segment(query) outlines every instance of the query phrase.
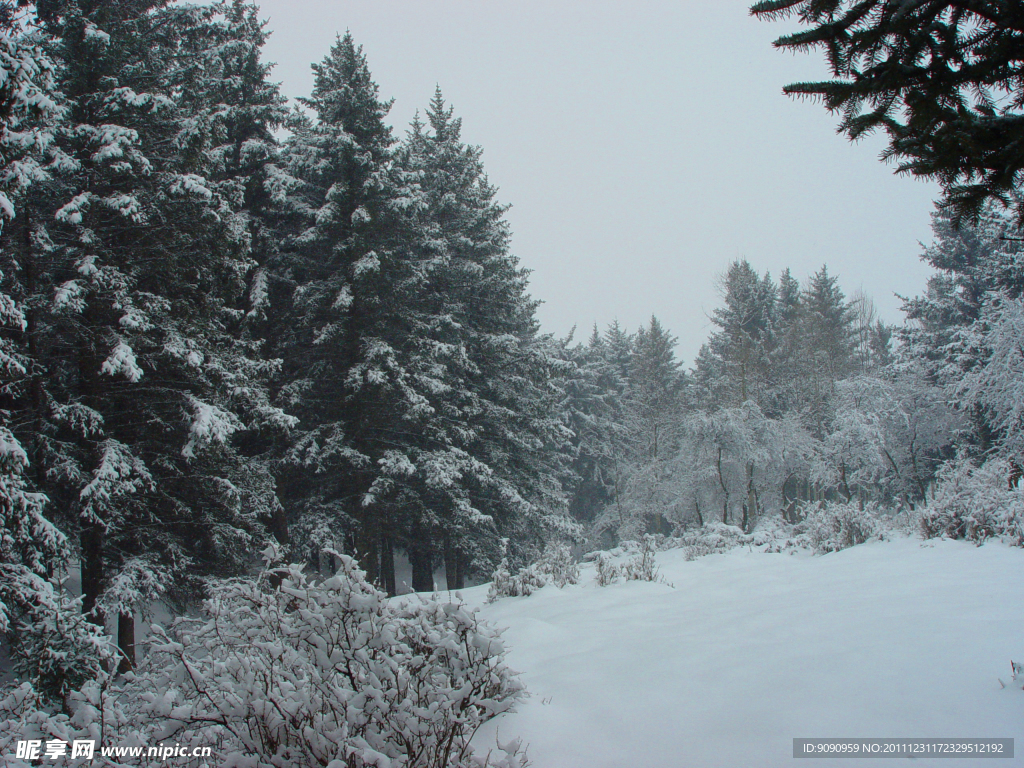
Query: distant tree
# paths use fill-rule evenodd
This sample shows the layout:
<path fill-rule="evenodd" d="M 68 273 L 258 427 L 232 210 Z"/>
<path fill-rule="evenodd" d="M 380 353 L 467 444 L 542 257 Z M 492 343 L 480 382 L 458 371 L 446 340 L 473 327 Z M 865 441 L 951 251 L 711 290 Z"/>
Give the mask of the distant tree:
<path fill-rule="evenodd" d="M 991 292 L 984 302 L 979 319 L 959 334 L 955 346 L 958 353 L 954 361 L 958 374 L 949 384 L 962 407 L 979 409 L 994 434 L 997 447 L 1019 464 L 1024 456 L 1024 353 L 1021 342 L 1024 337 L 1024 299 Z"/>
<path fill-rule="evenodd" d="M 675 514 L 679 520 L 695 520 L 701 525 L 715 521 L 751 529 L 759 517 L 789 510 L 799 481 L 806 478 L 817 445 L 794 415 L 776 419 L 767 418 L 753 400 L 739 407 L 721 408 L 711 411 L 697 411 L 687 414 L 682 424 L 680 449 L 673 461 L 672 484 L 677 491 L 673 504 Z"/>
<path fill-rule="evenodd" d="M 771 371 L 771 358 L 775 342 L 775 318 L 777 290 L 769 275 L 760 276 L 745 259 L 732 262 L 721 279 L 720 290 L 724 305 L 713 311 L 710 320 L 716 327 L 698 356 L 695 374 L 700 398 L 705 405 L 713 404 L 728 407 L 738 406 L 749 399 L 764 403 L 770 385 Z"/>
<path fill-rule="evenodd" d="M 911 509 L 926 498 L 926 489 L 933 479 L 940 461 L 951 456 L 950 447 L 957 431 L 962 425 L 961 419 L 948 404 L 946 393 L 927 378 L 920 363 L 909 361 L 878 376 L 854 376 L 838 382 L 831 409 L 833 413 L 829 427 L 811 472 L 811 480 L 826 492 L 837 492 L 845 501 L 879 500 Z"/>
<path fill-rule="evenodd" d="M 836 383 L 853 372 L 854 364 L 854 314 L 835 276 L 829 274 L 826 265 L 809 278 L 802 295 L 802 340 L 807 366 L 806 370 L 810 386 L 810 401 L 807 417 L 817 436 L 824 434 L 827 407 Z"/>
<path fill-rule="evenodd" d="M 825 51 L 834 79 L 786 85 L 784 93 L 823 99 L 825 107 L 842 115 L 838 130 L 855 139 L 879 128 L 887 132 L 890 141 L 882 159 L 898 161 L 897 171 L 939 181 L 945 193 L 941 206 L 949 209 L 954 223 L 977 218 L 985 201 L 994 199 L 1015 207 L 1017 225 L 1024 223 L 1024 199 L 1012 199 L 1024 176 L 1024 147 L 1018 139 L 1024 124 L 1024 63 L 1019 53 L 1024 42 L 1024 13 L 1017 3 L 998 0 L 899 3 L 894 0 L 762 0 L 750 7 L 753 16 L 774 19 L 796 16 L 806 28 L 775 40 L 777 48 L 800 51 L 819 49 Z"/>

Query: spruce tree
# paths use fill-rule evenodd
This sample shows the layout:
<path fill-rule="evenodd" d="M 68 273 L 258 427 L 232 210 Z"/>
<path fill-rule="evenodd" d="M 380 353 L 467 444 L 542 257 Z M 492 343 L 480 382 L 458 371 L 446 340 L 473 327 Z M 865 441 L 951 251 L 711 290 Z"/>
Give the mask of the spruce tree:
<path fill-rule="evenodd" d="M 424 404 L 409 376 L 409 299 L 416 294 L 418 279 L 409 256 L 406 207 L 411 194 L 393 160 L 393 136 L 384 121 L 391 103 L 381 101 L 362 50 L 349 34 L 339 38 L 324 61 L 313 66 L 316 81 L 311 96 L 303 102 L 315 117 L 298 116 L 291 121 L 292 136 L 284 150 L 284 193 L 280 226 L 289 233 L 275 262 L 274 281 L 285 289 L 287 308 L 275 342 L 285 362 L 279 398 L 300 420 L 300 430 L 284 474 L 286 500 L 300 540 L 318 552 L 330 548 L 355 552 L 370 580 L 387 582 L 391 573 L 393 474 L 404 474 L 402 445 L 409 418 Z"/>
<path fill-rule="evenodd" d="M 821 437 L 826 429 L 828 403 L 834 391 L 836 383 L 852 373 L 854 361 L 854 315 L 835 276 L 829 275 L 826 264 L 809 278 L 802 295 L 802 337 L 809 366 L 808 370 L 811 386 L 809 407 L 806 416 L 809 426 L 817 437 Z"/>
<path fill-rule="evenodd" d="M 248 430 L 287 429 L 290 419 L 269 403 L 265 383 L 274 366 L 259 356 L 258 345 L 237 334 L 239 311 L 254 264 L 249 257 L 251 242 L 233 196 L 210 179 L 218 172 L 215 132 L 196 103 L 211 85 L 199 63 L 212 60 L 210 48 L 224 42 L 219 8 L 139 2 L 115 5 L 71 3 L 54 6 L 47 15 L 48 44 L 60 61 L 60 83 L 70 106 L 54 140 L 51 181 L 34 186 L 5 241 L 22 273 L 33 277 L 24 299 L 37 318 L 26 343 L 39 351 L 38 388 L 19 404 L 23 414 L 23 440 L 56 507 L 66 512 L 61 525 L 77 535 L 85 610 L 101 625 L 107 616 L 119 616 L 119 639 L 127 661 L 132 661 L 134 611 L 173 586 L 178 598 L 193 595 L 203 574 L 230 574 L 247 566 L 252 545 L 264 536 L 261 518 L 274 506 L 273 493 L 256 466 L 239 453 L 235 436 Z"/>
<path fill-rule="evenodd" d="M 888 134 L 889 144 L 882 159 L 899 161 L 896 171 L 938 181 L 945 191 L 942 206 L 950 211 L 954 221 L 976 219 L 986 201 L 997 200 L 1014 207 L 1018 225 L 1024 220 L 1024 198 L 1014 198 L 1024 166 L 1024 150 L 1017 138 L 1024 118 L 1024 94 L 1020 51 L 1024 37 L 1024 15 L 1018 3 L 999 0 L 896 2 L 889 0 L 762 0 L 752 5 L 751 14 L 770 19 L 796 16 L 806 28 L 778 38 L 775 47 L 797 51 L 820 49 L 826 53 L 832 80 L 790 84 L 783 91 L 791 95 L 820 98 L 828 109 L 841 114 L 839 129 L 853 140 L 880 128 Z"/>
<path fill-rule="evenodd" d="M 538 334 L 536 303 L 527 293 L 527 275 L 510 252 L 506 207 L 495 202 L 495 190 L 484 173 L 479 150 L 462 142 L 460 123 L 438 89 L 427 111 L 427 125 L 415 121 L 403 154 L 423 193 L 417 225 L 420 274 L 425 275 L 425 285 L 409 316 L 415 325 L 413 336 L 431 415 L 423 421 L 423 439 L 412 462 L 421 497 L 412 504 L 410 547 L 414 566 L 432 550 L 444 554 L 451 584 L 460 583 L 467 567 L 487 574 L 500 558 L 501 538 L 510 539 L 514 557 L 525 558 L 539 550 L 548 534 L 567 528 L 560 479 L 563 447 L 568 435 L 558 415 L 556 394 L 549 383 L 562 366 L 555 341 Z"/>
<path fill-rule="evenodd" d="M 696 378 L 703 402 L 727 407 L 740 405 L 748 399 L 760 402 L 766 401 L 771 381 L 771 357 L 775 344 L 776 287 L 768 274 L 761 278 L 746 260 L 737 260 L 731 264 L 721 281 L 721 292 L 724 305 L 712 312 L 711 321 L 719 329 L 713 332 L 697 360 Z"/>

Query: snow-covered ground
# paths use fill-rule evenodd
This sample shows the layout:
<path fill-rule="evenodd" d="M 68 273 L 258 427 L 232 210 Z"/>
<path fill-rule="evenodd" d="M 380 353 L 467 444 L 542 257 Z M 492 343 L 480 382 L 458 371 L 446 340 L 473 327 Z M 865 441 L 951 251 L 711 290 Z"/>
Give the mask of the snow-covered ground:
<path fill-rule="evenodd" d="M 978 547 L 963 542 L 902 539 L 866 544 L 826 556 L 770 554 L 744 548 L 687 562 L 679 549 L 657 555 L 666 584 L 635 582 L 597 587 L 592 566 L 583 567 L 579 584 L 561 590 L 551 585 L 528 597 L 505 598 L 483 608 L 481 616 L 508 628 L 509 660 L 533 694 L 513 713 L 491 722 L 475 741 L 481 750 L 520 735 L 535 768 L 670 768 L 794 766 L 793 737 L 1014 737 L 1016 759 L 923 759 L 917 763 L 949 767 L 1024 765 L 1024 691 L 1001 689 L 998 679 L 1010 680 L 1010 660 L 1024 661 L 1024 552 L 994 542 Z M 885 765 L 877 759 L 811 759 L 799 762 L 811 768 Z M 464 591 L 466 601 L 482 605 L 487 586 Z"/>

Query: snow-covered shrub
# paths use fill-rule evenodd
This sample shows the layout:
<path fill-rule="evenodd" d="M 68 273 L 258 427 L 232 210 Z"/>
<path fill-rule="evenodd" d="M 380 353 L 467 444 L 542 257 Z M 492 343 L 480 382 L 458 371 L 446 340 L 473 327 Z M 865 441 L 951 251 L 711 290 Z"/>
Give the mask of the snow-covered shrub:
<path fill-rule="evenodd" d="M 741 528 L 724 524 L 719 522 L 712 522 L 701 527 L 684 532 L 680 539 L 687 560 L 692 560 L 706 555 L 726 552 L 738 546 L 751 543 L 751 537 L 743 532 Z"/>
<path fill-rule="evenodd" d="M 336 576 L 315 584 L 296 566 L 276 569 L 281 586 L 272 589 L 267 573 L 261 581 L 231 580 L 217 586 L 205 604 L 203 619 L 179 619 L 170 632 L 155 630 L 151 653 L 138 672 L 133 695 L 141 721 L 149 722 L 150 738 L 198 746 L 213 744 L 219 762 L 256 768 L 286 768 L 397 766 L 404 768 L 468 768 L 473 765 L 470 739 L 482 723 L 512 708 L 524 689 L 505 665 L 500 633 L 462 605 L 413 600 L 388 602 L 386 595 L 368 583 L 351 558 L 338 555 L 342 565 Z"/>
<path fill-rule="evenodd" d="M 69 695 L 88 681 L 98 679 L 104 667 L 116 653 L 116 649 L 98 626 L 91 622 L 82 614 L 80 597 L 73 599 L 51 583 L 25 570 L 0 565 L 0 599 L 6 604 L 12 622 L 7 637 L 13 669 L 18 679 L 30 683 L 36 693 L 54 703 L 63 705 Z"/>
<path fill-rule="evenodd" d="M 546 550 L 543 557 L 538 563 L 538 567 L 541 573 L 547 576 L 550 582 L 561 588 L 569 584 L 577 584 L 579 577 L 579 567 L 572 555 L 569 547 L 563 544 L 550 544 Z"/>
<path fill-rule="evenodd" d="M 826 502 L 810 506 L 804 508 L 805 518 L 793 529 L 798 533 L 805 534 L 812 549 L 820 554 L 842 550 L 884 535 L 887 526 L 874 504 L 867 504 L 862 508 L 855 502 L 840 503 Z"/>
<path fill-rule="evenodd" d="M 548 583 L 546 575 L 540 569 L 536 563 L 521 569 L 514 575 L 509 571 L 507 559 L 503 558 L 498 568 L 492 576 L 491 585 L 488 592 L 487 602 L 493 602 L 502 597 L 509 597 L 528 596 Z"/>
<path fill-rule="evenodd" d="M 507 558 L 503 558 L 492 576 L 487 601 L 493 602 L 502 597 L 527 596 L 548 584 L 554 584 L 560 588 L 578 583 L 579 569 L 568 547 L 562 544 L 550 544 L 539 561 L 521 569 L 514 575 L 509 570 Z"/>
<path fill-rule="evenodd" d="M 596 574 L 595 579 L 597 584 L 602 587 L 607 586 L 615 582 L 620 577 L 620 570 L 611 557 L 611 556 L 604 552 L 600 552 L 595 555 L 594 561 L 596 566 Z"/>
<path fill-rule="evenodd" d="M 624 563 L 621 569 L 622 574 L 626 581 L 639 580 L 653 582 L 659 580 L 660 573 L 655 561 L 655 554 L 657 550 L 656 541 L 653 536 L 647 535 L 639 543 L 639 552 Z"/>
<path fill-rule="evenodd" d="M 94 741 L 96 745 L 114 745 L 129 747 L 145 746 L 145 741 L 124 704 L 130 700 L 123 689 L 114 687 L 111 676 L 102 671 L 97 679 L 86 682 L 81 689 L 68 694 L 65 704 L 66 712 L 58 711 L 51 698 L 40 692 L 28 681 L 0 693 L 0 755 L 4 756 L 4 768 L 35 768 L 40 762 L 16 758 L 18 741 L 36 740 L 45 745 L 46 741 L 59 740 L 69 745 L 78 740 Z M 54 759 L 46 758 L 42 764 L 56 768 L 123 768 L 124 764 L 102 758 L 97 746 L 94 758 L 82 756 L 72 759 L 70 752 Z"/>
<path fill-rule="evenodd" d="M 992 458 L 979 466 L 969 459 L 961 456 L 945 464 L 939 471 L 934 497 L 920 515 L 918 522 L 920 533 L 927 538 L 940 537 L 961 538 L 980 543 L 993 536 L 1003 537 L 1017 546 L 1024 546 L 1024 488 L 1012 487 L 1009 481 L 1013 468 L 1006 458 Z"/>
<path fill-rule="evenodd" d="M 794 536 L 794 526 L 788 522 L 780 515 L 773 515 L 762 518 L 751 533 L 752 545 L 757 546 L 766 546 L 766 552 L 778 552 L 785 548 Z"/>

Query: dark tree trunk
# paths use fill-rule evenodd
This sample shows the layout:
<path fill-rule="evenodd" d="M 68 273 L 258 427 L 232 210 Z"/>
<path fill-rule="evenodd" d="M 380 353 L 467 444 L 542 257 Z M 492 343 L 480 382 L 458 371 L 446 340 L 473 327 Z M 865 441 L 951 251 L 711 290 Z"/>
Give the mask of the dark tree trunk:
<path fill-rule="evenodd" d="M 80 564 L 83 601 L 83 612 L 88 616 L 89 620 L 102 627 L 105 625 L 105 618 L 97 606 L 97 601 L 102 591 L 104 583 L 103 550 L 104 546 L 102 526 L 95 522 L 83 523 L 80 536 L 81 550 L 81 560 Z"/>
<path fill-rule="evenodd" d="M 412 589 L 416 592 L 432 592 L 434 588 L 432 560 L 430 549 L 425 546 L 421 545 L 410 545 L 408 552 L 412 573 Z"/>
<path fill-rule="evenodd" d="M 384 588 L 389 596 L 393 596 L 397 595 L 394 556 L 394 547 L 392 538 L 385 532 L 381 538 L 381 575 Z"/>
<path fill-rule="evenodd" d="M 379 546 L 380 533 L 375 511 L 369 508 L 363 508 L 361 524 L 356 539 L 356 558 L 360 566 L 366 573 L 366 579 L 370 584 L 381 585 L 380 557 Z"/>
<path fill-rule="evenodd" d="M 461 589 L 462 587 L 458 583 L 458 551 L 452 542 L 449 536 L 445 536 L 444 553 L 444 563 L 446 582 L 448 590 Z"/>
<path fill-rule="evenodd" d="M 117 673 L 123 673 L 135 668 L 136 664 L 135 637 L 135 626 L 134 613 L 122 613 L 118 614 L 118 625 L 117 629 L 118 647 L 122 654 Z"/>

